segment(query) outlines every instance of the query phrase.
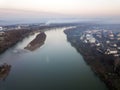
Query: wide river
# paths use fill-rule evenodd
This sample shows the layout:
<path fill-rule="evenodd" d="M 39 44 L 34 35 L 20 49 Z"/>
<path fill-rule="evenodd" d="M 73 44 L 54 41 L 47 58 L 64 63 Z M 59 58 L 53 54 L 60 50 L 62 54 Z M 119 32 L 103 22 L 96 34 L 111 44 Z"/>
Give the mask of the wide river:
<path fill-rule="evenodd" d="M 93 72 L 90 68 L 85 62 L 82 56 L 77 52 L 75 48 L 71 46 L 71 45 L 67 40 L 66 36 L 63 31 L 66 28 L 59 28 L 57 29 L 49 30 L 45 32 L 47 36 L 46 40 L 43 46 L 34 51 L 30 51 L 24 50 L 24 48 L 34 37 L 35 39 L 36 34 L 25 38 L 25 39 L 13 47 L 7 50 L 7 51 L 0 55 L 0 64 L 5 63 L 9 64 L 12 66 L 10 71 L 8 75 L 4 80 L 0 79 L 0 90 L 107 90 L 106 86 L 105 85 Z"/>

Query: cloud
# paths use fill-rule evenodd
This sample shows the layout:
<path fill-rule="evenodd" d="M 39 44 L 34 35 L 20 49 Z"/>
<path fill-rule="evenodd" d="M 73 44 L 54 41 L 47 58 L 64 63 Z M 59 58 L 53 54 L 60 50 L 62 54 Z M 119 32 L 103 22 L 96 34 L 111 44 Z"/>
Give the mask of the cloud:
<path fill-rule="evenodd" d="M 2 8 L 11 9 L 4 12 L 4 13 L 6 12 L 13 14 L 14 11 L 14 14 L 19 15 L 17 16 L 23 15 L 23 16 L 27 14 L 27 13 L 31 15 L 31 16 L 35 16 L 36 17 L 38 15 L 49 16 L 53 16 L 54 13 L 54 16 L 59 14 L 60 15 L 78 16 L 88 16 L 86 17 L 91 16 L 119 16 L 120 14 L 120 0 L 0 0 L 0 8 Z M 3 12 L 4 11 L 0 10 L 0 14 L 2 12 L 3 14 Z M 33 13 L 29 13 L 31 12 L 29 11 L 33 12 Z M 35 14 L 37 15 L 33 14 L 34 13 L 37 13 Z"/>

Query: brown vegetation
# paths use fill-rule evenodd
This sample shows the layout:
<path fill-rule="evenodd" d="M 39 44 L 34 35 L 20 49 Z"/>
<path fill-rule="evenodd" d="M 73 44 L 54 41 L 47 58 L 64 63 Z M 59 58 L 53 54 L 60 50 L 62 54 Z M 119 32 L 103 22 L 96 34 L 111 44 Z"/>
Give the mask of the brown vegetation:
<path fill-rule="evenodd" d="M 14 45 L 19 41 L 21 40 L 31 32 L 31 30 L 27 30 L 23 29 L 21 30 L 15 30 L 5 31 L 5 35 L 3 36 L 4 38 L 4 40 L 0 41 L 0 53 L 4 52 L 5 50 Z"/>
<path fill-rule="evenodd" d="M 46 34 L 43 32 L 39 34 L 38 34 L 35 39 L 30 42 L 25 48 L 26 49 L 32 51 L 37 49 L 38 48 L 43 45 L 46 38 Z"/>

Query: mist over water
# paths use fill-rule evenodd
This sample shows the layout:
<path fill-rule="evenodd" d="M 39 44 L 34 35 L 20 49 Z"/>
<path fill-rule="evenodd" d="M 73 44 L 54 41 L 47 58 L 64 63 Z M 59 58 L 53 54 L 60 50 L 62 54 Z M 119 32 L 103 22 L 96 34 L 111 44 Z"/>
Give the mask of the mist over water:
<path fill-rule="evenodd" d="M 43 23 L 48 23 L 46 24 L 50 23 L 48 24 L 53 23 L 94 23 L 98 24 L 96 23 L 101 24 L 120 24 L 120 18 L 119 17 L 117 18 L 18 18 L 14 19 L 16 18 L 11 19 L 13 18 L 5 19 L 0 18 L 0 25 L 6 25 L 21 24 L 28 24 Z"/>

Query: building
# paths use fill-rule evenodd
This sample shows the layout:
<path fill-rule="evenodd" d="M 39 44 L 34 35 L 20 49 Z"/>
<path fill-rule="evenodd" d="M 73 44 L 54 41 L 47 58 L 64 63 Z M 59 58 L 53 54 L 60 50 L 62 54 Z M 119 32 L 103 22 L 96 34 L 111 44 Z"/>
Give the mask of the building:
<path fill-rule="evenodd" d="M 120 33 L 119 34 L 118 32 L 117 37 L 120 37 Z"/>
<path fill-rule="evenodd" d="M 15 29 L 21 29 L 21 26 L 19 24 L 18 27 Z"/>
<path fill-rule="evenodd" d="M 5 32 L 1 31 L 0 34 L 0 41 L 3 41 L 5 36 Z"/>
<path fill-rule="evenodd" d="M 110 48 L 106 50 L 105 54 L 109 54 L 107 55 L 112 54 L 117 54 L 118 53 L 117 49 L 113 48 Z"/>
<path fill-rule="evenodd" d="M 86 36 L 86 40 L 90 43 L 95 43 L 96 41 L 96 40 L 91 34 L 87 34 Z"/>
<path fill-rule="evenodd" d="M 0 31 L 3 30 L 3 27 L 0 26 Z"/>
<path fill-rule="evenodd" d="M 114 35 L 113 32 L 108 32 L 108 38 L 112 40 L 114 39 Z"/>
<path fill-rule="evenodd" d="M 117 40 L 120 40 L 120 33 L 119 33 L 115 36 L 117 36 Z"/>
<path fill-rule="evenodd" d="M 100 43 L 96 43 L 96 46 L 100 46 L 102 44 Z"/>
<path fill-rule="evenodd" d="M 1 31 L 0 34 L 0 36 L 4 36 L 5 34 L 5 32 Z"/>
<path fill-rule="evenodd" d="M 96 40 L 90 32 L 86 32 L 88 33 L 84 33 L 80 38 L 80 40 L 81 40 L 85 43 L 95 43 L 96 41 Z"/>

